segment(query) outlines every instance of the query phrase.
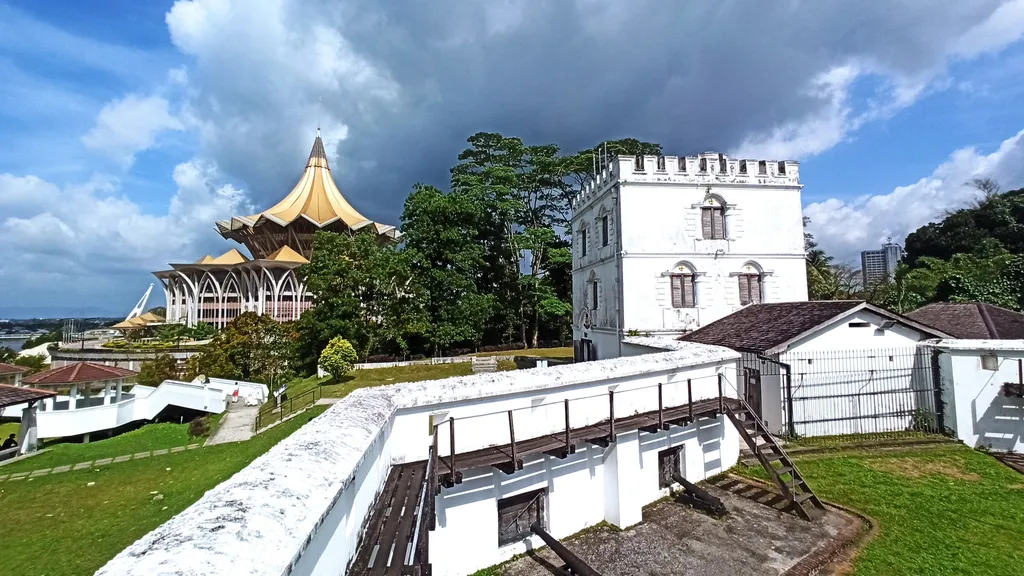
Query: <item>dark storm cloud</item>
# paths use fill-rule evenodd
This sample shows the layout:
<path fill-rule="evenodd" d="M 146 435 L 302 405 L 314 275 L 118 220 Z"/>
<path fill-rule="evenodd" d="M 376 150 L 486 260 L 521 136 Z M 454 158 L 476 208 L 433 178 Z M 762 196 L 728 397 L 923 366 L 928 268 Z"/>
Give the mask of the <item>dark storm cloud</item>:
<path fill-rule="evenodd" d="M 874 74 L 887 89 L 876 96 L 883 103 L 941 74 L 965 34 L 992 14 L 997 2 L 765 2 L 676 3 L 647 1 L 618 2 L 451 2 L 295 3 L 264 8 L 242 3 L 212 28 L 197 26 L 175 42 L 196 60 L 191 67 L 192 113 L 203 128 L 205 150 L 225 172 L 244 180 L 258 207 L 280 198 L 296 180 L 312 138 L 317 97 L 323 96 L 325 115 L 348 128 L 334 173 L 348 196 L 368 217 L 396 223 L 406 194 L 416 181 L 446 186 L 449 170 L 468 136 L 477 131 L 501 131 L 535 143 L 554 142 L 571 152 L 608 138 L 632 137 L 661 142 L 669 154 L 736 149 L 747 137 L 822 114 L 839 115 L 840 133 L 847 123 L 832 94 L 813 93 L 811 81 L 837 67 L 853 66 L 853 78 Z M 799 156 L 816 152 L 836 143 L 827 137 L 813 142 L 791 147 Z M 285 30 L 277 37 L 259 18 L 279 17 Z M 310 66 L 332 50 L 338 65 Z M 329 79 L 310 76 L 318 69 L 329 70 Z M 328 27 L 338 38 L 315 31 Z"/>

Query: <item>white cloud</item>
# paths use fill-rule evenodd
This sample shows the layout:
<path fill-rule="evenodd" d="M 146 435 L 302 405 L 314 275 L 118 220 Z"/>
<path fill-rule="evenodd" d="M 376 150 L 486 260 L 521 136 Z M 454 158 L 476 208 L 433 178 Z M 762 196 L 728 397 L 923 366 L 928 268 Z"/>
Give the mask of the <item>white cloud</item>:
<path fill-rule="evenodd" d="M 844 140 L 867 122 L 886 119 L 914 103 L 931 89 L 940 90 L 956 85 L 945 75 L 946 61 L 909 69 L 901 69 L 876 57 L 854 57 L 855 63 L 832 67 L 811 80 L 807 91 L 815 103 L 805 115 L 787 120 L 769 130 L 748 135 L 735 151 L 737 155 L 768 158 L 803 159 L 830 149 Z M 951 59 L 969 60 L 986 53 L 998 52 L 1024 36 L 1024 0 L 1013 0 L 996 8 L 987 18 L 950 39 L 943 51 Z M 870 78 L 881 79 L 882 87 L 876 95 L 865 103 L 862 110 L 855 110 L 850 97 L 851 88 L 856 81 Z"/>
<path fill-rule="evenodd" d="M 946 211 L 966 206 L 979 194 L 967 184 L 972 178 L 987 177 L 996 180 L 1005 190 L 1024 187 L 1024 129 L 1006 140 L 994 151 L 986 155 L 971 147 L 956 150 L 928 176 L 910 185 L 898 187 L 888 194 L 862 196 L 852 200 L 831 199 L 806 206 L 803 214 L 811 219 L 809 227 L 822 248 L 842 261 L 855 262 L 860 251 L 877 247 L 889 237 L 901 244 L 906 235 L 929 222 L 941 219 Z"/>
<path fill-rule="evenodd" d="M 22 294 L 24 300 L 36 300 L 48 293 L 62 294 L 79 286 L 81 282 L 102 279 L 114 283 L 106 289 L 119 289 L 115 282 L 123 276 L 145 278 L 146 272 L 165 268 L 168 262 L 195 260 L 204 247 L 224 248 L 224 242 L 213 230 L 213 221 L 251 210 L 242 192 L 230 185 L 221 183 L 221 177 L 214 165 L 194 160 L 177 165 L 172 176 L 178 188 L 164 214 L 150 214 L 121 194 L 117 180 L 96 178 L 82 185 L 59 187 L 34 176 L 0 175 L 0 203 L 4 216 L 0 221 L 0 276 L 5 279 L 5 288 Z M 34 284 L 38 278 L 46 278 L 46 283 Z"/>
<path fill-rule="evenodd" d="M 127 167 L 133 163 L 135 154 L 153 146 L 159 133 L 169 130 L 182 130 L 185 126 L 169 112 L 169 101 L 159 96 L 141 97 L 135 94 L 129 94 L 123 98 L 110 102 L 102 108 L 96 120 L 96 125 L 81 139 L 88 148 L 101 151 Z"/>

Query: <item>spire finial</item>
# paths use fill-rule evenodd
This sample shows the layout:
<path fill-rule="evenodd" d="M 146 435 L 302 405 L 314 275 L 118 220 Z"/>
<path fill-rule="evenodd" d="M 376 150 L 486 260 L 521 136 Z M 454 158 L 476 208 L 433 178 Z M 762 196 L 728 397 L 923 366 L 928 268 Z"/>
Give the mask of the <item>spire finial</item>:
<path fill-rule="evenodd" d="M 322 106 L 322 96 L 318 96 L 318 108 L 317 131 L 317 137 L 320 137 L 321 126 Z"/>

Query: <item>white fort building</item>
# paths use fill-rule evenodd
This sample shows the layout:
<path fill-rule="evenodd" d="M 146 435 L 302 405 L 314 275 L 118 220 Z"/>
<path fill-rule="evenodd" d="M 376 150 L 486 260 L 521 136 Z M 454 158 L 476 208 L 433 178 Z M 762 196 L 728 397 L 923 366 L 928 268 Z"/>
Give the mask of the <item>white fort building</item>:
<path fill-rule="evenodd" d="M 656 156 L 617 156 L 579 194 L 573 204 L 573 330 L 578 360 L 620 357 L 623 337 L 629 335 L 676 336 L 703 326 L 752 303 L 807 301 L 807 291 L 798 162 L 733 159 L 723 154 L 707 152 L 694 157 Z"/>

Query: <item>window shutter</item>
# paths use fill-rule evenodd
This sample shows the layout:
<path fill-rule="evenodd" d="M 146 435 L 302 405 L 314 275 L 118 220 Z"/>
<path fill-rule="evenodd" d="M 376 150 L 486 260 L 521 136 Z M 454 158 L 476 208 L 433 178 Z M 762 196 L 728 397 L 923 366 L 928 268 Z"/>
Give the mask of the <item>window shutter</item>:
<path fill-rule="evenodd" d="M 713 219 L 712 226 L 714 233 L 714 238 L 721 239 L 725 239 L 724 222 L 724 211 L 720 208 L 715 208 L 711 210 Z"/>
<path fill-rule="evenodd" d="M 679 275 L 673 275 L 670 277 L 671 285 L 671 304 L 673 308 L 679 308 L 684 306 L 683 281 L 683 277 Z"/>
<path fill-rule="evenodd" d="M 684 307 L 692 308 L 695 307 L 695 279 L 693 275 L 688 275 L 683 278 L 684 295 L 683 302 Z"/>
<path fill-rule="evenodd" d="M 749 285 L 748 276 L 744 275 L 738 276 L 739 296 L 741 305 L 745 305 L 749 304 Z"/>
<path fill-rule="evenodd" d="M 750 299 L 752 303 L 759 304 L 761 301 L 761 279 L 760 275 L 753 275 L 749 277 L 750 293 Z"/>
<path fill-rule="evenodd" d="M 713 230 L 711 209 L 701 209 L 702 238 L 707 239 L 713 239 Z"/>

